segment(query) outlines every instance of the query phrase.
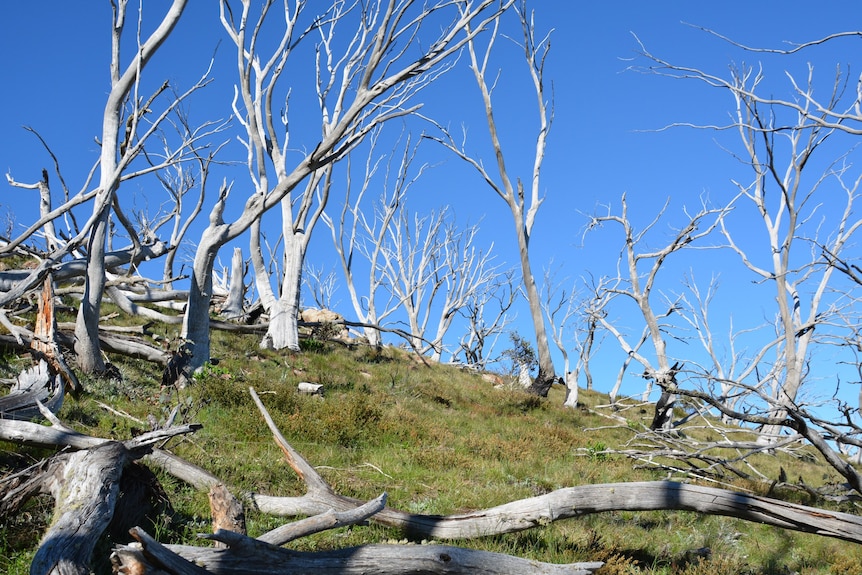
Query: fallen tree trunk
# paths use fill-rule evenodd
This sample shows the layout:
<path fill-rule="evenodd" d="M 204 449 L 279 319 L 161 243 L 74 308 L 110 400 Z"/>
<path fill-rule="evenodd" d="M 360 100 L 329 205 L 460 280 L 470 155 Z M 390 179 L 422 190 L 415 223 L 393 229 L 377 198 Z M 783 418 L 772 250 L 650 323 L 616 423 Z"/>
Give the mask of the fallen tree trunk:
<path fill-rule="evenodd" d="M 344 573 L 364 572 L 373 565 L 375 573 L 488 573 L 520 572 L 545 573 L 588 573 L 599 564 L 550 565 L 445 546 L 371 546 L 321 553 L 303 554 L 274 547 L 301 535 L 359 518 L 357 507 L 367 503 L 336 493 L 311 465 L 283 438 L 253 388 L 249 390 L 289 463 L 307 486 L 307 493 L 299 497 L 270 497 L 252 493 L 242 497 L 263 512 L 278 515 L 310 515 L 311 519 L 276 529 L 256 540 L 223 531 L 208 537 L 227 544 L 228 548 L 166 547 L 148 539 L 142 530 L 139 534 L 140 545 L 118 548 L 115 560 L 141 572 L 201 573 L 201 564 L 211 573 L 289 572 Z M 373 521 L 399 529 L 413 539 L 448 539 L 473 538 L 528 529 L 562 519 L 609 511 L 685 510 L 732 517 L 798 531 L 862 543 L 862 517 L 703 486 L 664 481 L 576 486 L 482 510 L 446 516 L 415 515 L 385 506 L 382 498 L 373 504 Z M 75 509 L 79 519 L 60 523 L 60 534 L 46 534 L 40 553 L 37 574 L 60 568 L 56 548 L 69 549 L 62 557 L 80 567 L 94 532 L 102 533 L 111 513 L 97 505 L 97 501 L 113 501 L 115 477 L 132 450 L 141 455 L 142 448 L 173 434 L 178 430 L 161 430 L 121 443 L 89 437 L 66 428 L 46 409 L 43 414 L 53 423 L 50 427 L 26 422 L 0 420 L 0 439 L 35 444 L 69 445 L 90 450 L 63 463 L 48 475 L 58 478 L 51 490 L 57 500 L 58 522 L 66 509 Z M 155 450 L 149 459 L 200 488 L 211 489 L 221 482 L 206 471 L 168 453 Z M 88 531 L 70 543 L 68 531 L 86 523 Z M 12 501 L 20 501 L 22 490 L 16 487 Z"/>
<path fill-rule="evenodd" d="M 87 575 L 91 572 L 90 563 L 92 553 L 100 537 L 112 519 L 119 490 L 119 483 L 123 467 L 129 459 L 129 454 L 124 445 L 118 442 L 109 442 L 92 449 L 76 452 L 55 460 L 47 489 L 55 499 L 55 508 L 51 525 L 44 535 L 32 562 L 30 571 L 31 575 L 51 574 L 66 575 Z"/>
<path fill-rule="evenodd" d="M 577 563 L 565 565 L 549 564 L 502 554 L 441 545 L 382 545 L 378 544 L 321 552 L 298 552 L 278 547 L 248 538 L 241 539 L 222 532 L 211 537 L 223 540 L 231 546 L 226 549 L 158 544 L 142 530 L 136 529 L 133 534 L 141 546 L 121 546 L 115 549 L 114 562 L 129 573 L 167 573 L 171 575 L 202 575 L 208 573 L 220 575 L 245 575 L 257 573 L 272 575 L 291 575 L 309 573 L 320 575 L 364 575 L 370 573 L 378 575 L 452 575 L 456 574 L 499 575 L 517 573 L 540 575 L 588 575 L 602 566 L 602 562 Z"/>
<path fill-rule="evenodd" d="M 415 539 L 455 539 L 480 537 L 524 530 L 554 521 L 608 511 L 682 510 L 733 517 L 783 528 L 862 543 L 862 516 L 817 508 L 715 488 L 665 481 L 576 486 L 482 510 L 446 516 L 418 515 L 386 507 L 374 516 L 374 522 L 401 529 L 408 536 Z M 251 390 L 254 398 L 290 464 L 307 486 L 307 494 L 294 497 L 279 497 L 250 493 L 240 497 L 263 513 L 281 516 L 312 516 L 332 510 L 339 512 L 352 510 L 365 502 L 337 494 L 311 465 L 287 442 L 275 426 L 256 394 Z M 80 449 L 106 442 L 56 426 L 47 427 L 19 421 L 0 421 L 0 439 L 40 445 L 69 445 Z M 207 492 L 221 481 L 201 468 L 167 452 L 154 450 L 146 460 L 163 467 L 167 472 Z"/>
<path fill-rule="evenodd" d="M 665 481 L 576 486 L 557 490 L 547 494 L 468 513 L 444 516 L 417 515 L 387 507 L 374 516 L 374 521 L 403 530 L 407 536 L 416 539 L 452 539 L 473 538 L 525 530 L 555 521 L 594 513 L 623 510 L 632 511 L 677 510 L 727 516 L 793 530 L 862 543 L 862 516 L 794 504 L 774 499 L 715 488 Z M 353 508 L 361 502 L 336 493 L 307 461 L 286 442 L 254 390 L 250 389 L 253 398 L 292 468 L 306 484 L 308 491 L 303 497 L 277 497 L 249 493 L 247 497 L 260 511 L 275 515 L 314 515 L 327 509 L 344 510 Z"/>
<path fill-rule="evenodd" d="M 200 425 L 187 425 L 158 430 L 130 439 L 123 443 L 86 436 L 67 428 L 49 410 L 38 404 L 42 413 L 51 423 L 50 427 L 28 422 L 0 419 L 0 439 L 28 444 L 72 445 L 82 448 L 80 452 L 57 454 L 44 465 L 33 468 L 24 476 L 18 474 L 3 479 L 3 483 L 8 483 L 0 500 L 0 510 L 5 514 L 13 512 L 29 498 L 39 492 L 50 493 L 56 502 L 51 525 L 44 535 L 31 565 L 30 574 L 86 575 L 91 572 L 90 558 L 102 534 L 111 522 L 119 494 L 119 488 L 124 469 L 129 462 L 141 457 L 151 445 L 177 435 L 199 430 Z"/>
<path fill-rule="evenodd" d="M 53 275 L 54 281 L 61 282 L 85 275 L 88 258 L 78 258 L 70 261 L 55 264 L 36 274 L 34 270 L 10 270 L 0 272 L 0 291 L 7 292 L 15 290 L 26 292 L 34 287 L 49 273 Z M 105 254 L 105 269 L 108 270 L 129 264 L 138 264 L 144 261 L 160 257 L 168 252 L 168 246 L 162 242 L 156 242 L 152 244 L 141 245 L 138 249 L 131 247 Z"/>
<path fill-rule="evenodd" d="M 130 338 L 119 337 L 108 333 L 100 332 L 99 339 L 103 350 L 109 352 L 145 360 L 162 365 L 166 365 L 170 358 L 170 354 L 163 350 L 149 345 L 141 341 Z M 29 351 L 30 342 L 34 339 L 33 333 L 21 327 L 19 330 L 20 342 L 13 336 L 5 334 L 0 334 L 0 344 L 24 351 Z M 58 331 L 56 339 L 64 348 L 71 349 L 74 343 L 74 335 Z"/>

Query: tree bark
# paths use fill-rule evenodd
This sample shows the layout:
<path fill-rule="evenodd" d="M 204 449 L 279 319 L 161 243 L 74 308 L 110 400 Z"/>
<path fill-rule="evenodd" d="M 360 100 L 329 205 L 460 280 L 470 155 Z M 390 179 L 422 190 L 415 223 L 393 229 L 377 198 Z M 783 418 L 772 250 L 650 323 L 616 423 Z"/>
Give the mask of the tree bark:
<path fill-rule="evenodd" d="M 13 419 L 28 421 L 38 416 L 40 412 L 37 402 L 40 402 L 51 411 L 55 413 L 61 409 L 64 399 L 64 385 L 59 375 L 55 380 L 50 372 L 47 364 L 43 359 L 35 366 L 20 373 L 16 383 L 7 395 L 0 397 L 0 419 Z"/>
<path fill-rule="evenodd" d="M 570 371 L 566 371 L 565 375 L 566 393 L 564 404 L 565 407 L 576 408 L 578 403 L 579 392 L 577 372 Z"/>
<path fill-rule="evenodd" d="M 109 442 L 92 449 L 73 453 L 57 464 L 48 487 L 55 500 L 54 518 L 43 538 L 31 564 L 30 575 L 54 574 L 61 575 L 89 575 L 92 552 L 99 538 L 112 519 L 116 500 L 119 493 L 119 482 L 123 467 L 129 458 L 126 448 L 119 442 Z"/>
<path fill-rule="evenodd" d="M 273 303 L 269 311 L 270 321 L 268 330 L 261 343 L 261 347 L 276 349 L 289 349 L 293 351 L 299 351 L 299 340 L 298 325 L 303 263 L 307 238 L 302 231 L 289 233 L 284 239 L 284 274 L 281 284 L 280 296 Z"/>
<path fill-rule="evenodd" d="M 120 546 L 115 551 L 116 562 L 129 572 L 140 573 L 155 573 L 157 568 L 176 575 L 200 575 L 207 573 L 222 575 L 265 573 L 273 575 L 303 573 L 313 573 L 323 575 L 355 575 L 373 573 L 380 575 L 450 575 L 459 574 L 496 575 L 515 573 L 542 575 L 589 575 L 602 566 L 601 562 L 578 563 L 567 565 L 549 564 L 496 553 L 439 545 L 372 545 L 320 552 L 299 552 L 277 547 L 252 539 L 238 540 L 228 549 L 219 549 L 172 545 L 163 547 L 139 529 L 133 532 L 140 542 L 140 547 Z"/>
<path fill-rule="evenodd" d="M 223 483 L 217 483 L 211 487 L 208 493 L 214 533 L 220 530 L 225 530 L 243 534 L 246 533 L 245 513 L 241 502 L 234 497 Z"/>
<path fill-rule="evenodd" d="M 194 260 L 188 300 L 186 311 L 183 317 L 182 336 L 185 340 L 184 347 L 191 357 L 190 369 L 194 370 L 202 366 L 209 360 L 210 346 L 210 319 L 209 315 L 212 296 L 212 274 L 214 262 L 219 248 L 223 243 L 218 236 L 220 235 L 218 225 L 212 225 L 204 232 L 198 247 Z M 222 215 L 218 213 L 219 220 Z"/>
<path fill-rule="evenodd" d="M 63 386 L 74 394 L 78 393 L 81 389 L 81 385 L 73 371 L 68 366 L 57 342 L 57 324 L 54 309 L 54 302 L 53 279 L 50 273 L 45 279 L 39 301 L 37 318 L 34 330 L 34 336 L 30 343 L 31 347 L 48 363 L 53 373 L 58 374 L 63 381 Z"/>
<path fill-rule="evenodd" d="M 244 265 L 241 248 L 235 246 L 232 259 L 229 294 L 227 299 L 221 310 L 221 314 L 225 319 L 232 320 L 241 319 L 244 314 L 244 310 L 243 305 L 245 293 L 244 274 Z"/>
<path fill-rule="evenodd" d="M 85 373 L 103 373 L 106 367 L 101 354 L 98 335 L 98 326 L 100 319 L 101 302 L 105 285 L 105 246 L 110 209 L 110 205 L 107 201 L 92 230 L 87 247 L 87 265 L 84 292 L 77 316 L 75 334 L 75 348 L 78 368 Z M 102 164 L 103 173 L 111 168 Z M 113 183 L 111 189 L 103 193 L 113 194 Z M 97 204 L 102 200 L 97 197 Z"/>
<path fill-rule="evenodd" d="M 521 217 L 518 217 L 515 222 L 518 233 L 518 242 L 520 254 L 521 267 L 525 291 L 528 301 L 530 313 L 533 322 L 536 338 L 536 348 L 538 357 L 539 367 L 536 378 L 527 390 L 541 397 L 547 397 L 548 393 L 556 378 L 554 364 L 551 356 L 547 333 L 539 295 L 535 280 L 533 276 L 529 256 L 529 237 L 524 229 Z"/>

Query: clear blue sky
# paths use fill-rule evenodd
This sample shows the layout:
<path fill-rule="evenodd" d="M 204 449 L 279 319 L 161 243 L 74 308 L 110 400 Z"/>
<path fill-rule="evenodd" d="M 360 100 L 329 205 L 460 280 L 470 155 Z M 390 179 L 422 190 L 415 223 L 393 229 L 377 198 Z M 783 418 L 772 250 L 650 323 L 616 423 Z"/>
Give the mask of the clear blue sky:
<path fill-rule="evenodd" d="M 613 273 L 620 238 L 610 233 L 581 240 L 586 217 L 604 204 L 618 206 L 621 193 L 627 192 L 635 222 L 643 224 L 670 198 L 669 225 L 685 206 L 696 208 L 704 192 L 717 204 L 734 191 L 729 179 L 747 174 L 719 145 L 734 146 L 734 139 L 698 130 L 649 131 L 673 122 L 723 123 L 732 104 L 728 94 L 699 85 L 626 71 L 638 51 L 634 32 L 655 55 L 724 76 L 730 63 L 765 61 L 778 96 L 790 88 L 781 73 L 782 67 L 799 68 L 812 58 L 827 81 L 836 64 L 858 66 L 859 40 L 840 42 L 783 64 L 775 59 L 745 53 L 684 23 L 705 26 L 751 46 L 776 47 L 785 41 L 804 42 L 835 32 L 862 28 L 857 2 L 825 2 L 818 5 L 802 1 L 726 2 L 665 1 L 661 2 L 538 0 L 531 3 L 539 30 L 554 29 L 546 75 L 553 88 L 555 115 L 542 179 L 547 199 L 540 212 L 531 249 L 537 276 L 552 258 L 563 276 Z M 33 126 L 47 140 L 60 160 L 71 193 L 76 193 L 97 155 L 96 137 L 107 90 L 110 8 L 108 2 L 49 2 L 3 2 L 0 69 L 4 86 L 0 98 L 0 168 L 21 181 L 37 181 L 42 167 L 52 167 L 42 147 L 21 125 Z M 193 117 L 202 120 L 227 117 L 233 90 L 232 48 L 218 22 L 217 3 L 194 1 L 176 31 L 152 65 L 153 82 L 168 78 L 184 88 L 198 78 L 220 41 L 213 85 L 189 103 Z M 420 211 L 450 204 L 462 223 L 481 221 L 483 241 L 494 244 L 499 259 L 516 264 L 510 221 L 503 205 L 451 157 L 438 166 L 411 202 Z M 521 62 L 503 59 L 499 121 L 504 127 L 504 144 L 513 156 L 528 154 L 535 136 L 532 94 L 523 90 Z M 437 87 L 425 111 L 455 125 L 465 122 L 479 147 L 485 129 L 469 74 L 454 74 Z M 725 274 L 726 313 L 766 314 L 771 300 L 741 302 L 733 293 L 738 268 L 733 258 L 716 257 L 705 264 L 702 253 L 680 265 L 679 271 L 698 261 L 697 277 L 707 278 L 713 272 Z M 0 212 L 10 211 L 19 225 L 32 222 L 38 210 L 37 196 L 3 184 Z M 163 200 L 148 189 L 132 189 L 128 194 L 138 206 L 153 209 Z M 609 389 L 620 359 L 611 353 L 598 388 Z M 328 267 L 326 247 L 320 244 L 312 254 Z M 679 292 L 678 278 L 667 278 L 664 289 Z M 147 1 L 147 10 L 161 9 L 168 1 Z M 627 386 L 634 393 L 643 383 L 635 378 Z M 246 174 L 241 167 L 235 178 L 244 183 Z M 347 305 L 346 291 L 337 296 Z M 522 308 L 519 322 L 528 317 Z"/>

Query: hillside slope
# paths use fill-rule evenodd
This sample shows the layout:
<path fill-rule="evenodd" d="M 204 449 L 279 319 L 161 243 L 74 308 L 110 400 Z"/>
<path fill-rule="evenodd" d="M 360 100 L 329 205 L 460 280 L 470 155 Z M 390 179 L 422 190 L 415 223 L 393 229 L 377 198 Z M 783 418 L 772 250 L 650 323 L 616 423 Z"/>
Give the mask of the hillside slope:
<path fill-rule="evenodd" d="M 127 439 L 147 429 L 147 418 L 164 421 L 175 410 L 177 422 L 202 422 L 201 432 L 171 442 L 168 448 L 223 480 L 236 493 L 250 491 L 272 495 L 302 495 L 305 487 L 285 461 L 248 394 L 249 386 L 257 391 L 281 432 L 339 494 L 369 500 L 386 491 L 391 506 L 418 514 L 449 514 L 490 507 L 569 486 L 664 479 L 670 476 L 657 457 L 650 464 L 617 453 L 622 449 L 640 449 L 638 436 L 652 416 L 649 405 L 616 412 L 601 408 L 608 398 L 595 392 L 581 392 L 582 406 L 575 410 L 562 408 L 564 389 L 554 387 L 546 400 L 512 389 L 498 388 L 481 375 L 446 365 L 427 365 L 399 349 L 354 348 L 308 340 L 303 353 L 282 353 L 259 350 L 256 337 L 215 333 L 213 346 L 219 360 L 185 390 L 160 387 L 161 371 L 149 363 L 115 358 L 123 380 L 85 380 L 86 395 L 67 402 L 59 416 L 78 430 L 102 438 Z M 704 516 L 691 512 L 639 512 L 617 511 L 562 521 L 523 532 L 455 542 L 460 545 L 549 562 L 607 561 L 600 573 L 862 573 L 862 552 L 853 544 L 722 517 Z M 158 471 L 164 496 L 150 529 L 162 542 L 196 542 L 195 533 L 210 531 L 208 496 Z M 8 519 L 0 529 L 0 571 L 26 574 L 30 556 L 51 514 L 50 499 L 31 500 L 26 512 Z M 780 454 L 753 457 L 750 467 L 772 480 L 782 471 L 812 488 L 837 481 L 836 474 L 813 459 Z M 290 544 L 295 549 L 316 550 L 403 539 L 401 532 L 374 524 L 322 533 Z M 855 513 L 855 505 L 818 502 L 809 492 L 775 486 L 774 482 L 726 478 L 724 487 Z M 50 452 L 2 443 L 0 459 L 4 473 L 31 463 Z M 249 535 L 261 534 L 287 520 L 246 510 Z M 683 433 L 706 440 L 715 432 L 695 417 Z M 323 384 L 324 397 L 296 393 L 301 381 Z M 105 550 L 125 537 L 116 531 L 102 543 Z M 6 355 L 8 371 L 19 369 L 21 362 Z M 671 479 L 692 480 L 690 476 L 671 474 Z"/>

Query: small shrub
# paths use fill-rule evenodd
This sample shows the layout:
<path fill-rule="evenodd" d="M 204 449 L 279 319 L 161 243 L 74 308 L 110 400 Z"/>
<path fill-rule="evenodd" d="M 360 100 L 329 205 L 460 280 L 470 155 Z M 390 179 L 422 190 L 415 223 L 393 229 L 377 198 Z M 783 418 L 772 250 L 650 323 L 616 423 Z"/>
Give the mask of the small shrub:
<path fill-rule="evenodd" d="M 588 447 L 587 448 L 587 452 L 590 458 L 596 460 L 600 461 L 608 459 L 608 454 L 606 453 L 607 447 L 604 443 L 600 442 L 595 442 Z"/>
<path fill-rule="evenodd" d="M 835 558 L 835 562 L 830 566 L 830 575 L 854 575 L 862 573 L 862 558 L 855 554 L 849 554 L 847 555 L 841 555 Z"/>
<path fill-rule="evenodd" d="M 327 350 L 327 346 L 325 342 L 313 337 L 299 339 L 300 351 L 307 353 L 322 353 Z"/>
<path fill-rule="evenodd" d="M 341 334 L 343 330 L 343 326 L 335 322 L 328 321 L 326 322 L 322 322 L 312 328 L 311 333 L 312 340 L 327 341 L 333 339 L 337 339 Z"/>
<path fill-rule="evenodd" d="M 205 375 L 200 377 L 196 377 L 196 382 L 190 391 L 202 402 L 211 402 L 217 405 L 227 408 L 236 407 L 250 403 L 251 399 L 245 387 L 239 385 L 232 379 L 209 375 Z"/>

